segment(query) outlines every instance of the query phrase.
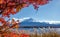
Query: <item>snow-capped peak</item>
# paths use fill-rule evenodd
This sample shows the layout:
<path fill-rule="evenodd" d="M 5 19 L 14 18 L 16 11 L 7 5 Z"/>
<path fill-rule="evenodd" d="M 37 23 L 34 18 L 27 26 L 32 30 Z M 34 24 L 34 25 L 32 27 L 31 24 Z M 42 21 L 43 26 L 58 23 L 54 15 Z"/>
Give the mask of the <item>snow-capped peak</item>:
<path fill-rule="evenodd" d="M 20 21 L 18 22 L 22 22 L 27 20 L 31 21 L 28 19 L 30 19 L 34 20 L 32 18 L 28 17 L 24 18 L 17 19 L 19 18 L 12 18 L 15 19 L 15 21 L 18 20 Z"/>
<path fill-rule="evenodd" d="M 19 18 L 21 19 L 15 18 L 12 19 L 19 20 L 21 22 L 26 21 L 37 22 L 41 22 L 39 23 L 43 22 L 51 24 L 60 24 L 60 21 L 55 21 L 43 20 L 38 20 L 30 17 L 27 17 L 23 18 Z"/>

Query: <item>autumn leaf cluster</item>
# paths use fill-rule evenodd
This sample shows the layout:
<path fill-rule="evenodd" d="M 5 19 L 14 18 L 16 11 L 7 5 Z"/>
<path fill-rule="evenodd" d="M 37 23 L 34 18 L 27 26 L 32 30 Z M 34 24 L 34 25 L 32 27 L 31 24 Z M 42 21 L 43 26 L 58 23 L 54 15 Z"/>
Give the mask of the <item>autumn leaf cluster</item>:
<path fill-rule="evenodd" d="M 0 24 L 2 24 L 2 26 L 0 26 L 0 32 L 2 32 L 2 34 L 0 34 L 1 35 L 5 33 L 8 34 L 6 33 L 10 31 L 4 32 L 10 28 L 18 28 L 18 23 L 16 23 L 16 22 L 13 18 L 10 24 L 9 20 L 5 20 L 6 17 L 10 18 L 10 15 L 13 15 L 19 12 L 22 8 L 29 7 L 29 5 L 33 5 L 34 9 L 38 10 L 39 6 L 44 5 L 48 3 L 49 3 L 50 0 L 0 0 Z M 12 26 L 9 25 L 13 24 L 12 25 Z M 14 36 L 16 36 L 15 33 Z M 29 37 L 28 34 L 27 36 Z M 5 36 L 7 37 L 7 35 Z M 4 29 L 4 30 L 3 31 L 3 29 Z M 22 36 L 23 36 L 23 35 L 22 34 Z"/>

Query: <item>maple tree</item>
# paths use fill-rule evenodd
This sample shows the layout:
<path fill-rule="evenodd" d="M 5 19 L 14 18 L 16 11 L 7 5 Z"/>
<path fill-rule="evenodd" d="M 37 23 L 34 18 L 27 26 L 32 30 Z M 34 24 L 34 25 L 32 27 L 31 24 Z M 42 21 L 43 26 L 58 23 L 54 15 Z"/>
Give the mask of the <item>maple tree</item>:
<path fill-rule="evenodd" d="M 34 7 L 34 9 L 38 10 L 38 9 L 40 5 L 44 5 L 48 3 L 49 3 L 50 0 L 0 0 L 0 23 L 2 23 L 2 26 L 0 28 L 0 32 L 5 33 L 7 33 L 3 31 L 10 29 L 8 28 L 16 28 L 17 25 L 18 27 L 18 22 L 17 24 L 15 20 L 14 22 L 14 18 L 11 22 L 12 22 L 12 26 L 7 26 L 10 25 L 11 23 L 6 21 L 5 19 L 6 17 L 10 18 L 11 13 L 13 15 L 17 13 L 19 12 L 17 11 L 19 11 L 23 8 L 30 6 L 28 5 L 33 5 Z M 5 29 L 5 30 L 2 29 L 6 28 Z"/>
<path fill-rule="evenodd" d="M 5 22 L 5 20 L 1 20 L 2 18 L 5 18 L 5 17 L 10 17 L 11 14 L 13 15 L 15 14 L 18 13 L 19 10 L 21 10 L 22 8 L 27 7 L 32 4 L 34 6 L 34 9 L 38 9 L 39 8 L 39 5 L 44 5 L 44 4 L 47 4 L 49 2 L 49 0 L 0 0 L 0 20 L 2 23 Z M 3 17 L 1 18 L 1 17 Z M 2 21 L 4 21 L 2 22 Z"/>

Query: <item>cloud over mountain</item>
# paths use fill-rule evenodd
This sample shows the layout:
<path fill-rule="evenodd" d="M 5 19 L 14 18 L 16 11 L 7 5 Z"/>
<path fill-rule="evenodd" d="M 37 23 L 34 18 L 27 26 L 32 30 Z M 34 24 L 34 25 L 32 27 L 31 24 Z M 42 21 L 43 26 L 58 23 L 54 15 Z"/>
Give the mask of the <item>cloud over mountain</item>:
<path fill-rule="evenodd" d="M 20 22 L 20 26 L 30 26 L 34 27 L 32 26 L 42 27 L 50 27 L 48 26 L 53 27 L 55 27 L 52 29 L 54 29 L 58 32 L 60 32 L 60 21 L 51 21 L 43 20 L 39 20 L 32 18 L 28 17 L 26 18 L 19 18 L 21 19 L 14 18 L 15 20 L 19 20 Z M 57 27 L 58 27 L 58 28 L 57 29 Z M 47 29 L 48 29 L 49 28 L 47 28 Z"/>
<path fill-rule="evenodd" d="M 27 17 L 23 18 L 19 18 L 21 19 L 15 18 L 13 19 L 18 20 L 21 22 L 43 22 L 51 24 L 60 24 L 60 21 L 56 21 L 50 20 L 52 21 L 46 20 L 38 20 L 30 17 Z"/>

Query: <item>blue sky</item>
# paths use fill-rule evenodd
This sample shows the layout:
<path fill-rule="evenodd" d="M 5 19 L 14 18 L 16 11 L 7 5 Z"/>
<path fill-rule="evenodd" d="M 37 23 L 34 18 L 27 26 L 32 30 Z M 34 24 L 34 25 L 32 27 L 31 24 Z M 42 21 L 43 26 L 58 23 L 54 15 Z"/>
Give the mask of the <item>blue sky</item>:
<path fill-rule="evenodd" d="M 40 20 L 49 20 L 56 21 L 60 21 L 60 0 L 52 0 L 54 1 L 49 1 L 51 2 L 47 4 L 39 7 L 38 11 L 35 10 L 31 4 L 29 7 L 24 8 L 20 11 L 18 11 L 20 12 L 14 15 L 11 15 L 11 18 L 22 18 L 29 17 L 34 18 Z"/>

